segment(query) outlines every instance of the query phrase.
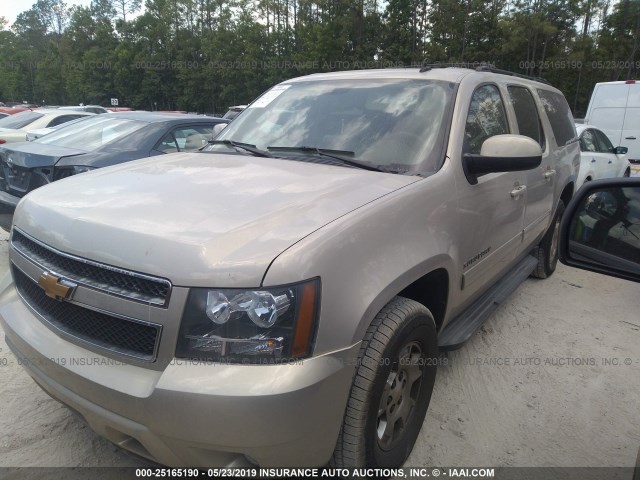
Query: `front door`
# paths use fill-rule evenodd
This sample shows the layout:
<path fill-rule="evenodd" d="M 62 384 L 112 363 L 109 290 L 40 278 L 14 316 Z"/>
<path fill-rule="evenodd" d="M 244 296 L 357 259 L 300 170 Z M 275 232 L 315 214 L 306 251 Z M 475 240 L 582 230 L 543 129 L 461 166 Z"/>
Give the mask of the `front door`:
<path fill-rule="evenodd" d="M 478 179 L 478 183 L 474 185 L 463 181 L 458 187 L 462 228 L 466 233 L 460 240 L 460 252 L 463 261 L 462 274 L 462 289 L 463 301 L 472 297 L 479 291 L 492 284 L 498 276 L 502 274 L 511 263 L 521 245 L 522 238 L 523 218 L 527 197 L 525 172 L 505 172 L 482 175 Z M 486 84 L 478 87 L 472 95 L 466 121 L 463 143 L 463 153 L 480 154 L 483 142 L 491 136 L 510 133 L 504 102 L 499 88 L 493 84 Z"/>

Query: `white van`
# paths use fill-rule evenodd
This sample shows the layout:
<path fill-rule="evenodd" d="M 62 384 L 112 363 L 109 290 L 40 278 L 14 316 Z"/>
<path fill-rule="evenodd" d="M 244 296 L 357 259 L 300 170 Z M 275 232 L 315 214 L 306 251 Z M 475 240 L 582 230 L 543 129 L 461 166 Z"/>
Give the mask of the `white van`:
<path fill-rule="evenodd" d="M 623 146 L 628 148 L 627 158 L 632 162 L 640 163 L 640 81 L 632 80 L 597 83 L 591 97 L 584 123 L 596 126 L 606 134 L 615 146 Z"/>

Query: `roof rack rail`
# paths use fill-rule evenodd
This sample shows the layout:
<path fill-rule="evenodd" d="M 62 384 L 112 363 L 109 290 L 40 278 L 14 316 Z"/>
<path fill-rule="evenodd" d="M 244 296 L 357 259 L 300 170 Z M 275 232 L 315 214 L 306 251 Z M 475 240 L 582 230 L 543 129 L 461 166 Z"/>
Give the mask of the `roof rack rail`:
<path fill-rule="evenodd" d="M 425 62 L 423 62 L 420 69 L 420 73 L 423 73 L 435 68 L 465 68 L 469 69 L 474 68 L 480 64 L 477 62 L 463 62 L 441 63 L 434 63 L 430 64 Z"/>
<path fill-rule="evenodd" d="M 502 74 L 535 81 L 546 84 L 551 84 L 547 80 L 541 77 L 535 77 L 496 68 L 492 64 L 488 64 L 475 62 L 459 62 L 455 63 L 432 63 L 434 64 L 422 63 L 420 70 L 420 74 L 431 70 L 435 68 L 449 68 L 447 67 L 474 69 L 479 72 L 488 72 Z"/>
<path fill-rule="evenodd" d="M 476 71 L 488 72 L 502 74 L 530 80 L 535 81 L 546 84 L 551 84 L 546 79 L 539 77 L 530 76 L 522 74 L 500 69 L 495 68 L 488 65 L 483 65 L 476 68 Z"/>

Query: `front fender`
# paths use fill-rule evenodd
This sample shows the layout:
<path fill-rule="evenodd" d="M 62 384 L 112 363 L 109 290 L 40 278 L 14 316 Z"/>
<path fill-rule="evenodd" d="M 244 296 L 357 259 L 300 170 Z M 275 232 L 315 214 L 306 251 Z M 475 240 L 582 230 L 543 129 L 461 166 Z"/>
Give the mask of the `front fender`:
<path fill-rule="evenodd" d="M 395 191 L 336 220 L 298 242 L 275 259 L 265 275 L 263 286 L 271 286 L 320 277 L 322 285 L 321 312 L 314 353 L 316 355 L 348 347 L 360 342 L 372 320 L 387 302 L 413 282 L 433 270 L 443 267 L 449 273 L 450 283 L 455 282 L 455 265 L 459 263 L 455 239 L 459 227 L 454 182 L 441 169 L 439 173 Z"/>

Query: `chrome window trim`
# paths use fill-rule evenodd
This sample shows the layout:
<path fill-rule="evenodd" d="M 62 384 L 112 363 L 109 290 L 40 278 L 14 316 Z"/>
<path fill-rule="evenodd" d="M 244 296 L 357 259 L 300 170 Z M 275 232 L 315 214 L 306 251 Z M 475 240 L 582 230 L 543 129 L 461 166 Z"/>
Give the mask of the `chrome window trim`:
<path fill-rule="evenodd" d="M 71 275 L 63 275 L 41 264 L 33 259 L 16 245 L 13 240 L 14 236 L 12 231 L 10 242 L 13 249 L 23 257 L 44 270 L 45 270 L 73 281 L 88 288 L 104 292 L 108 294 L 140 303 L 153 305 L 167 308 L 173 287 L 172 283 L 167 279 L 148 275 L 123 269 L 66 253 L 56 249 L 42 242 L 27 234 L 21 229 L 16 227 L 12 228 L 28 239 L 57 255 L 95 267 L 100 268 L 116 273 L 159 283 L 163 283 L 168 288 L 166 297 L 162 303 L 150 300 L 145 300 L 127 295 L 122 294 L 109 289 L 101 288 L 95 285 L 89 284 Z"/>

